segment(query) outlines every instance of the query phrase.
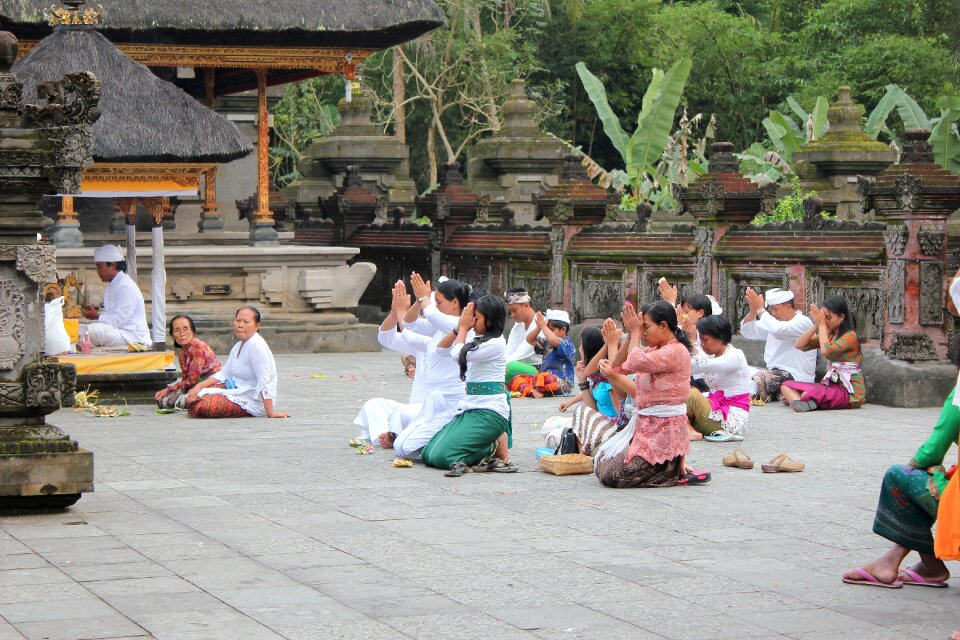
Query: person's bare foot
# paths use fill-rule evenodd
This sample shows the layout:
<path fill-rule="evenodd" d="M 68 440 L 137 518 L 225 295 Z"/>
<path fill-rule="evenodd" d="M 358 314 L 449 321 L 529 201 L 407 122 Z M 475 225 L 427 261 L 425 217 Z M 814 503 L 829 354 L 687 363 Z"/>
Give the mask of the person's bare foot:
<path fill-rule="evenodd" d="M 877 561 L 863 565 L 862 569 L 874 577 L 880 582 L 887 584 L 891 584 L 897 580 L 899 569 L 900 568 L 884 563 L 882 559 Z M 863 577 L 857 570 L 853 569 L 842 574 L 844 578 L 856 581 L 863 581 Z"/>
<path fill-rule="evenodd" d="M 913 571 L 929 582 L 945 582 L 951 577 L 948 569 L 942 562 L 938 560 L 934 563 L 928 564 L 922 561 L 922 560 L 909 568 Z M 910 579 L 907 575 L 908 581 Z"/>
<path fill-rule="evenodd" d="M 388 449 L 393 447 L 396 438 L 395 434 L 389 432 L 385 432 L 379 436 L 379 442 L 382 448 Z"/>
<path fill-rule="evenodd" d="M 958 632 L 954 632 L 951 636 L 951 640 L 960 640 L 960 631 L 956 631 Z"/>
<path fill-rule="evenodd" d="M 694 429 L 688 424 L 688 437 L 689 441 L 698 441 L 703 439 L 703 435 Z"/>
<path fill-rule="evenodd" d="M 532 397 L 539 399 L 544 397 L 544 394 L 535 388 L 534 388 L 531 393 Z"/>
<path fill-rule="evenodd" d="M 496 448 L 494 453 L 494 457 L 498 458 L 506 464 L 509 460 L 508 435 L 505 433 L 498 437 L 496 444 Z"/>

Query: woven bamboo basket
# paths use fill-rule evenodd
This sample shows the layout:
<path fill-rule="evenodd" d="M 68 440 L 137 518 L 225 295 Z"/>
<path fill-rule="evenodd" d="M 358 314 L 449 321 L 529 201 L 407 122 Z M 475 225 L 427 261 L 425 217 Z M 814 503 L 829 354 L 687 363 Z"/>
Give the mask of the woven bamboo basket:
<path fill-rule="evenodd" d="M 539 459 L 539 470 L 558 476 L 569 475 L 589 474 L 593 472 L 593 458 L 582 454 L 567 454 L 563 455 L 544 456 Z"/>

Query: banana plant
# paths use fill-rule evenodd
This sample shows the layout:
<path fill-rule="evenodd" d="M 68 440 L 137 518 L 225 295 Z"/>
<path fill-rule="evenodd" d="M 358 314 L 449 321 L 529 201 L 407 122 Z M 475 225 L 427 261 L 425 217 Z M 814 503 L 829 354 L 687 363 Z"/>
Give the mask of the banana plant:
<path fill-rule="evenodd" d="M 625 175 L 618 172 L 610 172 L 615 182 L 622 179 L 629 187 L 633 201 L 647 201 L 655 208 L 664 208 L 672 206 L 671 187 L 667 168 L 661 160 L 671 141 L 670 136 L 683 91 L 692 66 L 691 58 L 682 58 L 667 71 L 653 69 L 651 82 L 644 93 L 634 132 L 629 135 L 623 130 L 619 119 L 610 107 L 602 82 L 588 70 L 582 61 L 577 64 L 576 69 L 586 91 L 595 107 L 605 133 L 621 156 L 625 166 Z"/>
<path fill-rule="evenodd" d="M 943 166 L 946 170 L 955 175 L 960 175 L 960 131 L 958 131 L 958 122 L 960 122 L 960 97 L 941 97 L 937 105 L 941 110 L 941 116 L 935 119 L 929 140 L 933 148 L 934 156 L 937 163 Z"/>

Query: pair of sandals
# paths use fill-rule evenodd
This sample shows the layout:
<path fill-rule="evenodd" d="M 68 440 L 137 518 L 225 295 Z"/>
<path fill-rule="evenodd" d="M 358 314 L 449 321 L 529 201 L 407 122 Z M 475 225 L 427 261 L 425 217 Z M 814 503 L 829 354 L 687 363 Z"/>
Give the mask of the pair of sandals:
<path fill-rule="evenodd" d="M 462 462 L 455 462 L 444 475 L 446 477 L 460 477 L 467 473 L 486 473 L 490 472 L 499 473 L 514 473 L 519 471 L 519 468 L 509 462 L 505 462 L 498 458 L 483 459 L 478 465 L 470 466 Z"/>
<path fill-rule="evenodd" d="M 844 583 L 857 585 L 868 586 L 890 589 L 899 589 L 906 585 L 940 589 L 948 587 L 948 583 L 944 581 L 933 581 L 925 579 L 917 572 L 909 568 L 900 569 L 897 580 L 891 583 L 882 582 L 863 568 L 861 567 L 853 570 L 858 574 L 859 578 L 852 578 L 842 577 Z"/>
<path fill-rule="evenodd" d="M 761 468 L 764 473 L 773 473 L 788 472 L 792 473 L 801 472 L 805 469 L 805 463 L 793 460 L 784 453 L 773 458 L 768 464 L 761 464 Z M 723 465 L 729 467 L 749 470 L 754 468 L 754 462 L 750 456 L 744 451 L 740 449 L 736 449 L 729 455 L 723 458 Z"/>

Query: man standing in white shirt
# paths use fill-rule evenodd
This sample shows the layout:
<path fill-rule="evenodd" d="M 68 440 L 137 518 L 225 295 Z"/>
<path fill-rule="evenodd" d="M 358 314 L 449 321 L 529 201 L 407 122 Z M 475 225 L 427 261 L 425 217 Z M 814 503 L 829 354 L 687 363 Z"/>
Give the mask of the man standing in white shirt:
<path fill-rule="evenodd" d="M 750 393 L 755 397 L 776 399 L 779 395 L 780 387 L 786 381 L 814 382 L 817 357 L 817 351 L 802 351 L 795 346 L 796 339 L 813 326 L 813 322 L 794 306 L 794 292 L 778 288 L 767 290 L 765 298 L 749 287 L 746 291 L 746 298 L 750 311 L 741 324 L 741 335 L 750 340 L 765 340 L 764 359 L 766 368 L 760 369 L 751 368 L 751 375 L 754 385 Z"/>
<path fill-rule="evenodd" d="M 84 317 L 95 322 L 84 326 L 93 346 L 121 347 L 131 343 L 151 344 L 151 336 L 146 322 L 144 298 L 136 283 L 126 273 L 126 262 L 119 247 L 115 245 L 104 245 L 95 251 L 94 260 L 99 278 L 107 284 L 103 300 L 103 311 L 99 312 L 93 307 L 88 305 L 83 310 Z"/>
<path fill-rule="evenodd" d="M 538 354 L 534 346 L 527 341 L 527 336 L 535 325 L 536 310 L 532 307 L 530 294 L 522 287 L 515 287 L 506 292 L 504 298 L 509 312 L 515 324 L 512 328 L 508 338 L 505 352 L 506 366 L 506 383 L 517 375 L 536 375 L 542 360 L 542 354 Z"/>

